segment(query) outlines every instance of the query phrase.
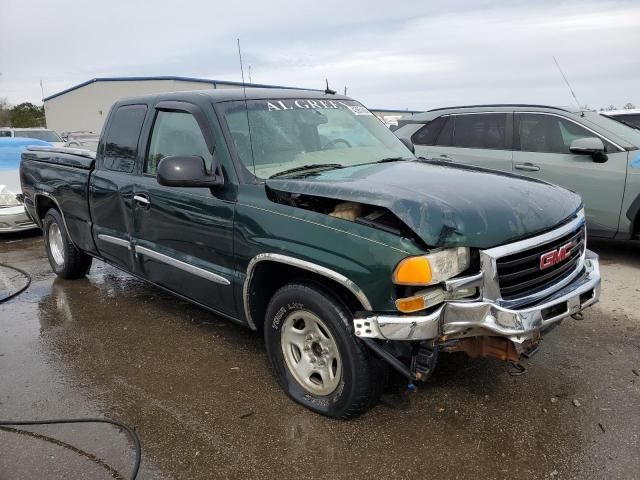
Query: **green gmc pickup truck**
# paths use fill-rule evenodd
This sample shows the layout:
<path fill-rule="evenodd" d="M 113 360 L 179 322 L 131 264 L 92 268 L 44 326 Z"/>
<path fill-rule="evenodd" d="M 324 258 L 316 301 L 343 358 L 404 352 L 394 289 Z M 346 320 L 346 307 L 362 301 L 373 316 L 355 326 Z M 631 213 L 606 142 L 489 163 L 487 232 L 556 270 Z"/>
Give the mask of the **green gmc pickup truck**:
<path fill-rule="evenodd" d="M 362 105 L 346 96 L 302 90 L 229 89 L 198 92 L 179 92 L 121 100 L 112 107 L 95 156 L 87 152 L 41 147 L 22 153 L 21 179 L 26 209 L 44 230 L 46 250 L 54 272 L 67 279 L 84 277 L 95 257 L 261 333 L 277 380 L 290 397 L 316 412 L 336 418 L 350 418 L 375 405 L 391 367 L 413 381 L 429 378 L 440 352 L 455 351 L 513 361 L 536 350 L 542 333 L 599 300 L 600 279 L 597 256 L 587 250 L 583 208 L 580 196 L 545 182 L 468 166 L 420 159 Z"/>

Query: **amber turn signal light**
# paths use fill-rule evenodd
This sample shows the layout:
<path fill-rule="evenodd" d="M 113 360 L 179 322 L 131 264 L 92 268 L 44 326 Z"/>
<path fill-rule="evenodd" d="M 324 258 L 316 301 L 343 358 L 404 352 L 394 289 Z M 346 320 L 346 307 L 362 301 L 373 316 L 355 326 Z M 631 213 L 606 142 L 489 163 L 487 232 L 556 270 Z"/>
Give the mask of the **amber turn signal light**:
<path fill-rule="evenodd" d="M 417 257 L 410 257 L 403 260 L 397 266 L 393 276 L 393 283 L 400 285 L 414 285 L 412 286 L 428 285 L 432 280 L 432 273 L 431 266 L 428 259 L 424 256 L 419 256 Z"/>

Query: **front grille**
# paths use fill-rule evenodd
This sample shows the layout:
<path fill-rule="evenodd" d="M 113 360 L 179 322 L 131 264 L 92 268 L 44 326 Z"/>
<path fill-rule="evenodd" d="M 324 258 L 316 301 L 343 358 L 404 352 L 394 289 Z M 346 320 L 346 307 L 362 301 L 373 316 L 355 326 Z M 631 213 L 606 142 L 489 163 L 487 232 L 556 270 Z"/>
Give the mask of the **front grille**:
<path fill-rule="evenodd" d="M 512 299 L 538 292 L 545 289 L 574 272 L 585 249 L 585 227 L 582 225 L 575 230 L 555 240 L 506 256 L 496 259 L 499 287 L 503 299 Z M 574 240 L 575 244 L 570 250 L 570 255 L 545 269 L 541 269 L 541 255 L 556 250 Z"/>

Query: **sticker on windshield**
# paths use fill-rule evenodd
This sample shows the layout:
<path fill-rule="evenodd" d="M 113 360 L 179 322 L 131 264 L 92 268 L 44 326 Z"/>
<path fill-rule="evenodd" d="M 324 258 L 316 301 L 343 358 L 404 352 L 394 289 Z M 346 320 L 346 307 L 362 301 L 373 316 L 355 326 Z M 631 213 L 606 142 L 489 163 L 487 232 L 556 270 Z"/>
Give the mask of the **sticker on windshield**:
<path fill-rule="evenodd" d="M 363 115 L 372 116 L 373 114 L 364 107 L 356 102 L 350 104 L 342 101 L 311 99 L 285 99 L 283 100 L 271 100 L 266 102 L 265 108 L 269 111 L 278 111 L 302 109 L 302 110 L 313 109 L 345 109 L 356 115 Z"/>
<path fill-rule="evenodd" d="M 364 107 L 359 105 L 350 106 L 346 105 L 349 110 L 351 110 L 354 115 L 374 115 Z"/>

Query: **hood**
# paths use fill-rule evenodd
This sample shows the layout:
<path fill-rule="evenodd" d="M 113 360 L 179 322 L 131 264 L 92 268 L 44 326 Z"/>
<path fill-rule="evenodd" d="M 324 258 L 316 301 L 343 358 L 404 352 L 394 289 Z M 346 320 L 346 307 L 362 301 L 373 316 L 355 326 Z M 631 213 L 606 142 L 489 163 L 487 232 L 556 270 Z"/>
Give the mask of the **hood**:
<path fill-rule="evenodd" d="M 552 229 L 576 214 L 582 205 L 580 196 L 558 186 L 508 173 L 497 172 L 475 167 L 449 164 L 444 162 L 415 160 L 357 166 L 328 171 L 304 178 L 267 179 L 267 186 L 275 190 L 362 203 L 386 208 L 392 212 L 430 247 L 466 246 L 480 248 L 488 248 L 511 242 Z"/>

